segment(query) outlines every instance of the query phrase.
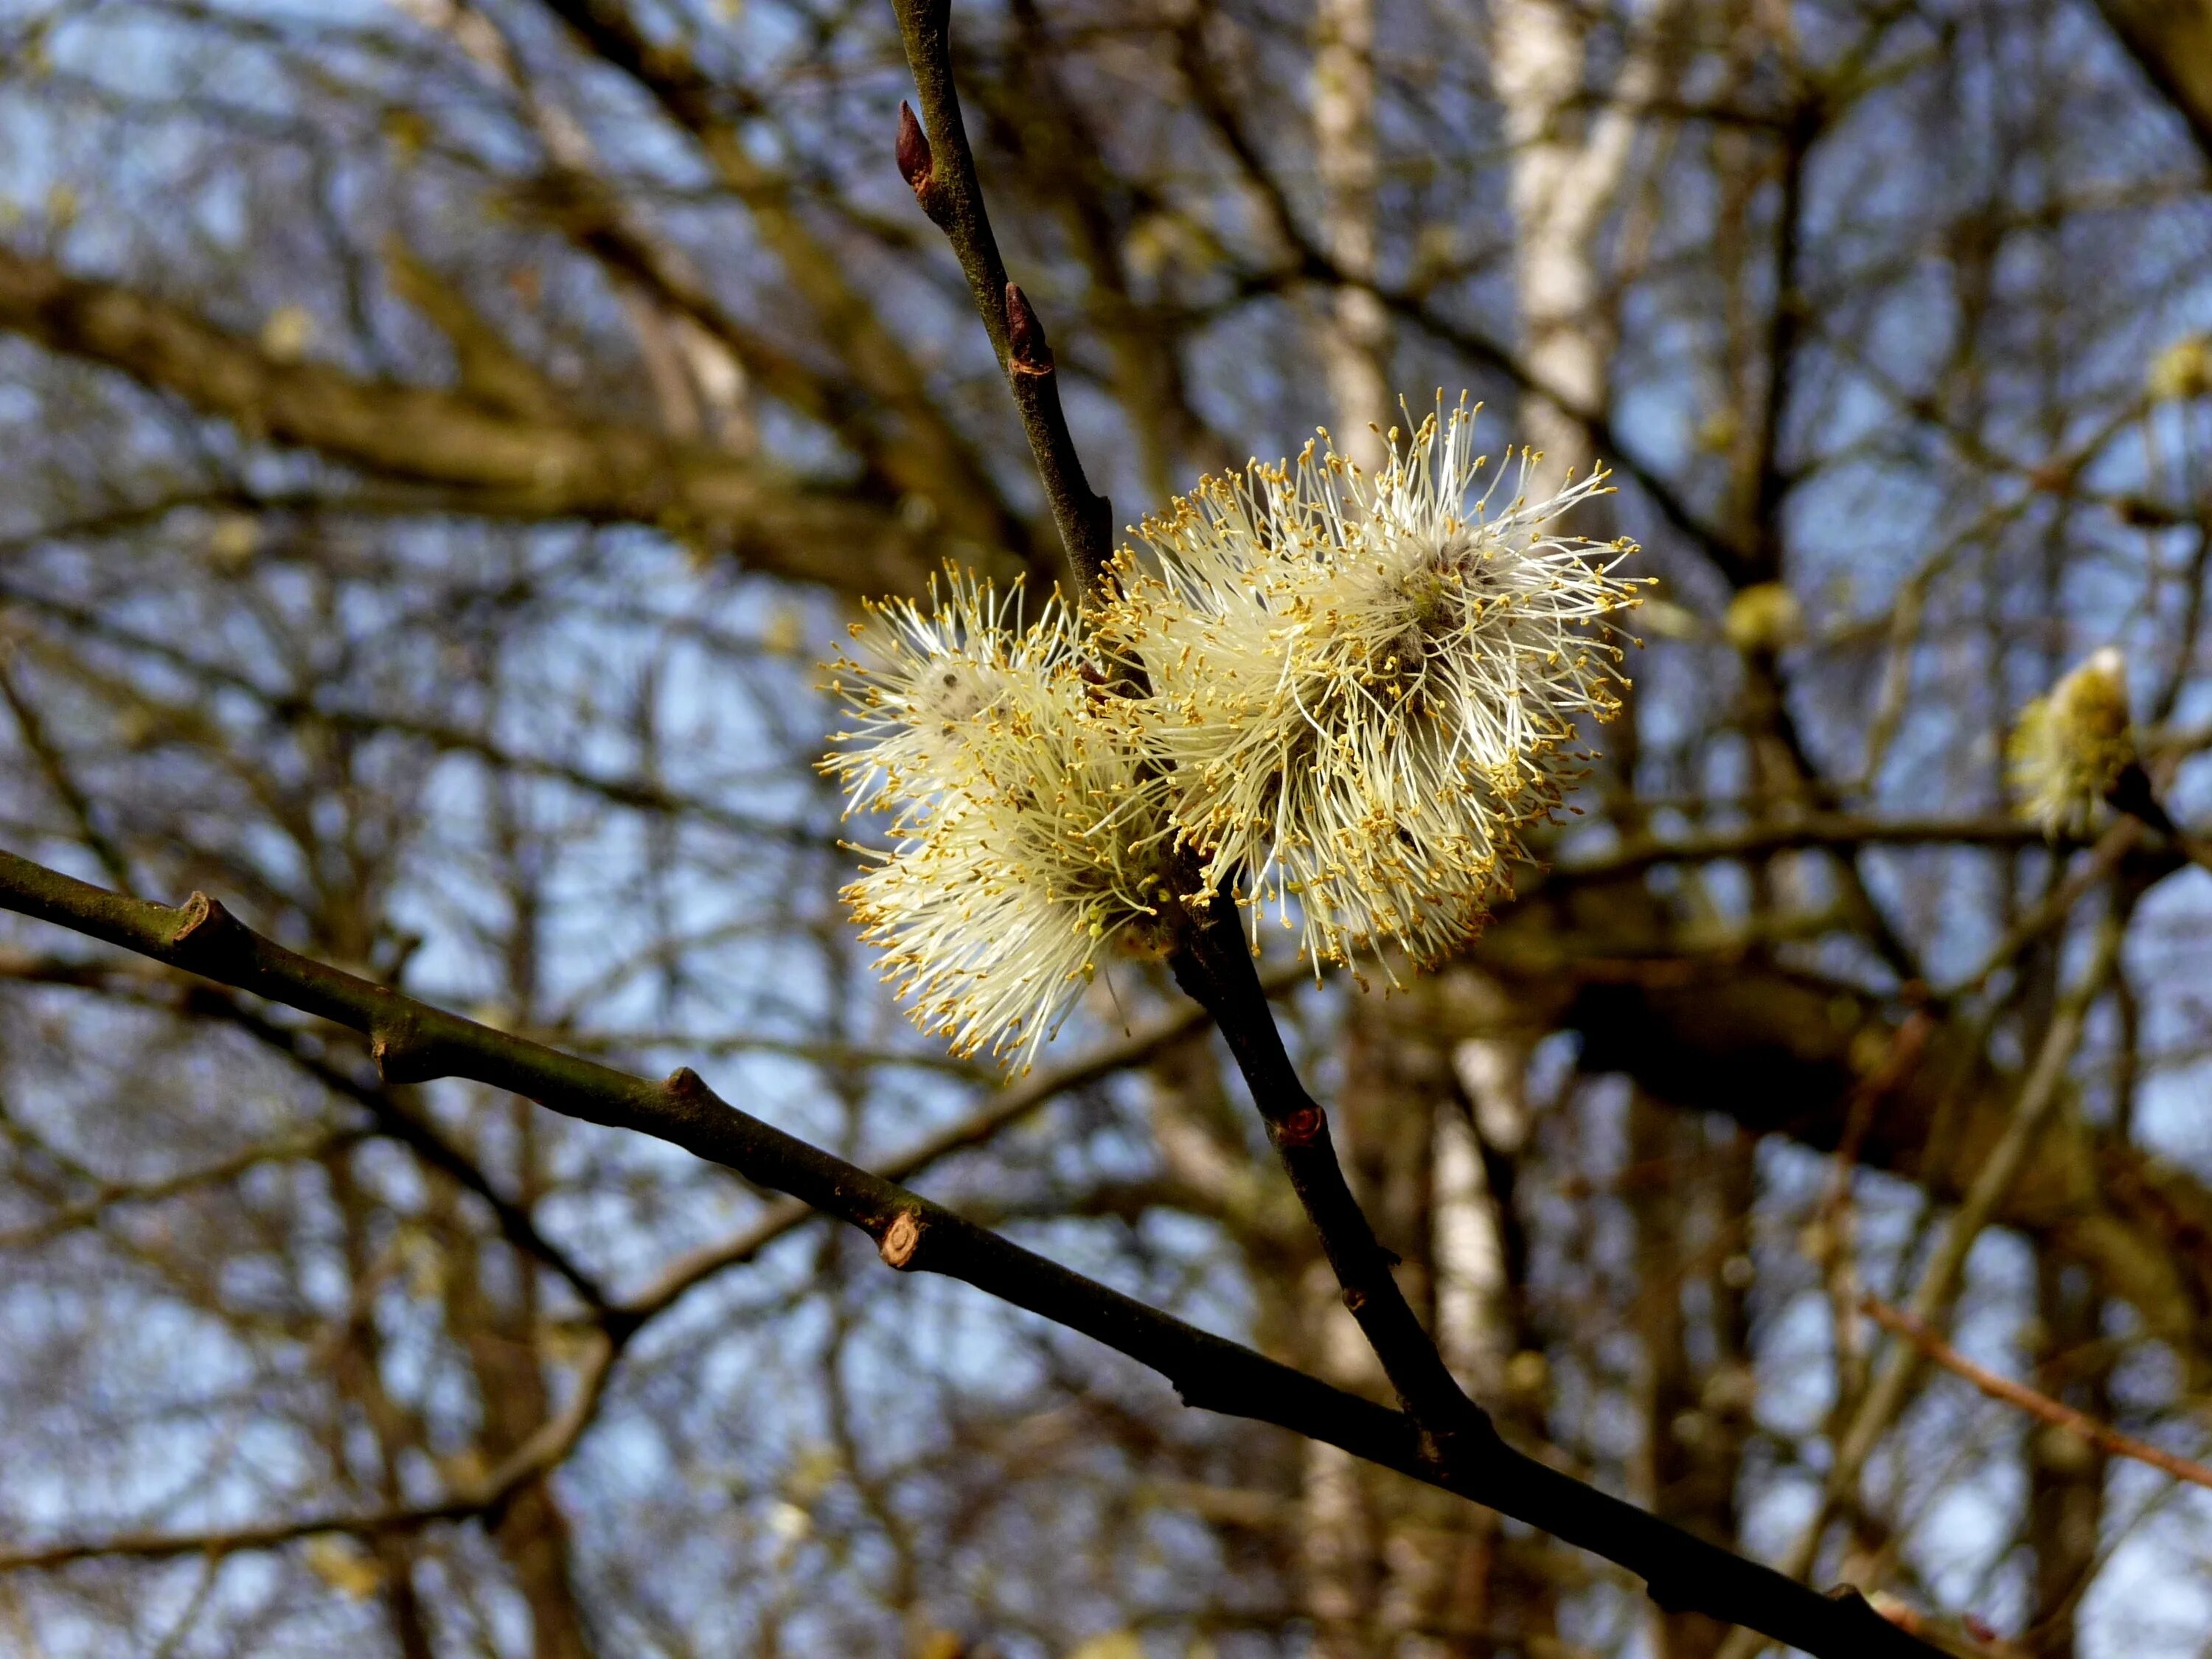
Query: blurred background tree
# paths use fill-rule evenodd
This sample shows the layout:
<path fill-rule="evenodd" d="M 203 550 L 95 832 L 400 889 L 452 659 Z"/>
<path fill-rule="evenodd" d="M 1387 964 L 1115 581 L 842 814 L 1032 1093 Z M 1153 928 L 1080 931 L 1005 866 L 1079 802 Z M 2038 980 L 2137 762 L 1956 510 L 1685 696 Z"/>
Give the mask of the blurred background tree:
<path fill-rule="evenodd" d="M 1466 958 L 1389 996 L 1279 974 L 1296 1043 L 1329 1097 L 1355 1177 L 1449 1358 L 1522 1443 L 1718 1539 L 1917 1609 L 1965 1652 L 2194 1656 L 2212 1625 L 2212 1504 L 2202 1490 L 1988 1395 L 1867 1318 L 1863 1299 L 1911 1305 L 1974 1361 L 2186 1459 L 2212 1447 L 2212 963 L 2206 878 L 2125 822 L 2054 846 L 2009 811 L 2002 738 L 2018 705 L 2096 646 L 2124 651 L 2145 752 L 2182 820 L 2205 821 L 2212 672 L 2198 646 L 2212 556 L 2212 15 L 2198 0 L 1007 0 L 957 17 L 970 123 L 1010 262 L 1050 325 L 1079 438 L 1127 520 L 1221 465 L 1293 452 L 1320 422 L 1370 460 L 1406 397 L 1474 387 L 1492 439 L 1620 475 L 1602 530 L 1636 536 L 1657 576 L 1630 713 L 1517 896 Z M 945 1136 L 927 1188 L 1090 1272 L 1358 1389 L 1382 1390 L 1235 1085 L 1160 973 L 1112 975 L 1014 1097 L 905 1027 L 840 916 L 837 803 L 811 768 L 834 719 L 814 672 L 865 595 L 921 592 L 941 560 L 1049 584 L 1060 552 L 957 270 L 890 165 L 904 68 L 888 7 L 832 0 L 6 1 L 0 29 L 0 834 L 8 848 L 151 897 L 205 889 L 295 947 L 513 1029 L 639 1068 L 695 1064 L 730 1098 L 866 1160 Z M 24 925 L 0 957 L 0 1649 L 12 1654 L 1327 1656 L 1747 1655 L 1710 1620 L 1656 1612 L 1602 1564 L 1322 1448 L 1180 1411 L 1157 1380 L 951 1283 L 904 1280 L 687 1157 L 459 1084 L 388 1088 L 343 1034 Z M 544 1443 L 553 1473 L 490 1514 L 436 1514 L 441 1495 Z M 1960 1204 L 2017 1113 L 2048 1111 L 2016 1176 Z M 609 1376 L 590 1371 L 591 1316 L 617 1300 L 647 1320 Z M 362 1523 L 275 1542 L 254 1532 L 325 1515 Z"/>

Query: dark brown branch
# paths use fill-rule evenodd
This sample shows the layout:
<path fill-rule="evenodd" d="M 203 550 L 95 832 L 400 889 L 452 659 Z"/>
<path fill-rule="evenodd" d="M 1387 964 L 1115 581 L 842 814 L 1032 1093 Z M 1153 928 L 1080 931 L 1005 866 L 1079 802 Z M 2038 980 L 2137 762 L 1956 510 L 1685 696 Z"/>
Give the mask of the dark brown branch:
<path fill-rule="evenodd" d="M 921 108 L 921 125 L 902 104 L 896 149 L 898 165 L 927 216 L 945 233 L 969 281 L 977 308 L 1007 380 L 1079 591 L 1087 596 L 1107 579 L 1114 535 L 1110 502 L 1091 490 L 1066 422 L 1056 374 L 1033 310 L 1007 274 L 988 216 L 951 73 L 948 0 L 893 0 Z"/>
<path fill-rule="evenodd" d="M 1440 1443 L 1405 1415 L 1346 1393 L 1084 1278 L 899 1186 L 728 1106 L 688 1068 L 658 1085 L 463 1018 L 291 951 L 251 931 L 204 894 L 175 908 L 113 894 L 9 854 L 0 854 L 0 906 L 243 989 L 367 1035 L 389 1081 L 459 1076 L 515 1092 L 571 1117 L 662 1139 L 862 1230 L 905 1270 L 943 1273 L 1103 1343 L 1166 1376 L 1188 1404 L 1278 1425 L 1490 1506 L 1615 1562 L 1644 1578 L 1661 1605 L 1704 1610 L 1830 1659 L 1924 1658 L 1936 1651 L 1885 1620 L 1855 1593 L 1826 1597 L 1488 1438 Z M 327 1517 L 216 1542 L 133 1540 L 127 1553 L 141 1556 L 262 1545 L 312 1533 L 392 1523 Z M 65 1546 L 0 1557 L 0 1567 L 57 1565 L 103 1553 L 100 1546 Z M 520 1471 L 520 1452 L 501 1474 L 516 1479 L 507 1495 L 551 1466 L 540 1461 Z M 550 1444 L 581 1422 L 572 1411 L 547 1426 L 539 1441 Z M 439 1514 L 482 1512 L 461 1504 Z"/>
<path fill-rule="evenodd" d="M 1333 1144 L 1326 1115 L 1303 1086 L 1268 1008 L 1232 904 L 1220 898 L 1170 959 L 1180 985 L 1212 1014 L 1231 1048 L 1287 1175 L 1318 1234 L 1348 1309 L 1362 1328 L 1404 1407 L 1436 1442 L 1429 1454 L 1443 1462 L 1487 1457 L 1501 1443 L 1489 1418 L 1460 1388 L 1392 1274 L 1398 1258 L 1381 1243 L 1351 1189 Z"/>

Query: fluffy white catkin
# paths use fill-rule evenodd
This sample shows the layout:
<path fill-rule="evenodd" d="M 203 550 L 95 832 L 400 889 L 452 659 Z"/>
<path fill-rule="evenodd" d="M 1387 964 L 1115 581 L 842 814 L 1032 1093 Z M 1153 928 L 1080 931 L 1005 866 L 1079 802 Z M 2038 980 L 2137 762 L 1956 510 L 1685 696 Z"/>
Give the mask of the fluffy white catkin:
<path fill-rule="evenodd" d="M 1614 714 L 1622 683 L 1607 618 L 1637 602 L 1636 584 L 1611 574 L 1633 547 L 1565 534 L 1559 521 L 1605 488 L 1600 473 L 1540 501 L 1496 499 L 1501 478 L 1525 483 L 1528 459 L 1498 468 L 1470 501 L 1485 464 L 1471 453 L 1473 413 L 1465 406 L 1426 418 L 1372 477 L 1314 444 L 1297 462 L 1206 481 L 1139 532 L 1151 557 L 1123 550 L 1113 592 L 1081 618 L 1056 596 L 1025 623 L 1018 598 L 954 573 L 929 604 L 875 606 L 832 683 L 854 720 L 823 766 L 846 785 L 849 808 L 890 811 L 890 840 L 844 895 L 919 1023 L 969 1054 L 985 1048 L 1027 1062 L 1073 1006 L 1108 949 L 1155 954 L 1172 942 L 1176 906 L 1226 892 L 1248 909 L 1255 933 L 1263 910 L 1302 924 L 1301 947 L 1316 965 L 1396 947 L 1425 962 L 1443 956 L 1480 927 L 1530 821 L 1552 812 L 1587 757 L 1576 747 L 1580 723 Z"/>
<path fill-rule="evenodd" d="M 1149 778 L 1081 642 L 1075 618 L 1056 595 L 1025 625 L 1018 599 L 955 573 L 927 609 L 905 602 L 874 608 L 831 683 L 856 722 L 823 764 L 846 784 L 850 806 L 890 808 L 892 848 L 864 851 L 870 865 L 843 894 L 916 1021 L 965 1055 L 985 1049 L 1028 1063 L 1081 994 L 1105 948 L 1157 949 L 1170 847 L 1158 778 Z"/>
<path fill-rule="evenodd" d="M 1468 499 L 1486 465 L 1471 450 L 1474 413 L 1463 404 L 1426 419 L 1371 477 L 1323 445 L 1310 444 L 1295 467 L 1253 464 L 1241 475 L 1211 479 L 1139 530 L 1153 562 L 1123 555 L 1121 597 L 1100 623 L 1117 650 L 1145 664 L 1152 690 L 1138 712 L 1146 755 L 1176 778 L 1170 809 L 1179 832 L 1202 855 L 1204 883 L 1289 921 L 1295 899 L 1304 950 L 1318 964 L 1395 943 L 1427 962 L 1469 938 L 1504 887 L 1522 826 L 1552 811 L 1588 757 L 1576 748 L 1579 722 L 1612 715 L 1623 683 L 1604 619 L 1637 602 L 1637 583 L 1611 574 L 1633 548 L 1560 533 L 1559 520 L 1606 489 L 1600 472 L 1542 499 L 1497 499 L 1500 481 L 1525 483 L 1529 458 L 1494 469 L 1481 495 Z"/>

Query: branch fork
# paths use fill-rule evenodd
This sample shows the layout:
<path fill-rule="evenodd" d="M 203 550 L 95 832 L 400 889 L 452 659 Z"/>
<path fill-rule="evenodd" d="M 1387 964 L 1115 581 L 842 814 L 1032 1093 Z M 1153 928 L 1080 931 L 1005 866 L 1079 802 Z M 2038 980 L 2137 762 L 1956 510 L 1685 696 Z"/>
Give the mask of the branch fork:
<path fill-rule="evenodd" d="M 1823 1656 L 1929 1655 L 1935 1651 L 1877 1614 L 1855 1591 L 1830 1598 L 1722 1552 L 1735 1594 L 1716 1583 L 1710 1557 L 1693 1561 L 1673 1528 L 1629 1507 L 1602 1527 L 1567 1504 L 1553 1510 L 1524 1491 L 1504 1492 L 1506 1471 L 1544 1468 L 1506 1445 L 1491 1418 L 1459 1385 L 1391 1273 L 1397 1258 L 1381 1243 L 1350 1188 L 1328 1135 L 1326 1115 L 1304 1089 L 1276 1028 L 1233 904 L 1218 897 L 1177 913 L 1169 963 L 1181 987 L 1211 1014 L 1230 1047 L 1352 1311 L 1400 1399 L 1414 1436 L 1413 1462 L 1438 1485 L 1490 1502 L 1628 1565 L 1645 1579 L 1655 1600 L 1753 1626 Z M 927 131 L 902 104 L 896 151 L 901 171 L 931 218 L 944 229 L 969 280 L 979 314 L 1000 357 L 1083 596 L 1096 599 L 1112 583 L 1110 506 L 1090 489 L 1060 406 L 1052 354 L 1033 307 L 1007 276 L 987 216 L 953 83 L 947 0 L 892 0 Z M 906 1242 L 895 1220 L 879 1239 L 887 1262 Z"/>
<path fill-rule="evenodd" d="M 1422 1407 L 1419 1419 L 1336 1389 L 1065 1268 L 890 1182 L 753 1118 L 721 1100 L 688 1067 L 658 1085 L 409 1000 L 383 986 L 302 957 L 217 914 L 210 901 L 176 909 L 107 891 L 0 852 L 0 904 L 368 1034 L 402 1016 L 443 1052 L 448 1073 L 513 1092 L 574 1118 L 655 1136 L 866 1231 L 894 1267 L 940 1273 L 1097 1340 L 1156 1370 L 1189 1403 L 1277 1425 L 1504 1511 L 1620 1563 L 1666 1595 L 1720 1617 L 1747 1623 L 1827 1659 L 1924 1659 L 1935 1651 L 1857 1601 L 1843 1606 L 1513 1449 L 1455 1388 L 1443 1405 L 1399 1383 Z M 465 1499 L 380 1517 L 323 1517 L 231 1534 L 222 1548 L 274 1547 L 319 1531 L 374 1529 L 478 1516 L 501 1492 L 472 1489 Z M 570 1409 L 493 1483 L 538 1480 L 583 1431 L 630 1321 L 605 1323 L 606 1346 Z M 53 1567 L 101 1553 L 163 1558 L 204 1551 L 209 1540 L 161 1536 L 0 1553 L 0 1570 Z M 1357 1222 L 1370 1248 L 1343 1257 L 1361 1276 L 1346 1281 L 1370 1292 L 1362 1322 L 1405 1305 L 1361 1217 Z M 1298 1166 L 1319 1157 L 1343 1180 L 1320 1136 Z M 1250 959 L 1232 932 L 1233 959 L 1250 975 Z"/>

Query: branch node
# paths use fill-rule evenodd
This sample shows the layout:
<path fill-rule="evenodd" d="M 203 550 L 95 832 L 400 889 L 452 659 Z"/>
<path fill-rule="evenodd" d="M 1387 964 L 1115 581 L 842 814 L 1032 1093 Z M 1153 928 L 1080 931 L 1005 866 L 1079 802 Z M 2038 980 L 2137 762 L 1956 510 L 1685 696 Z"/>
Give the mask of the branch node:
<path fill-rule="evenodd" d="M 444 1045 L 425 1033 L 421 1020 L 411 1012 L 404 1011 L 378 1019 L 371 1028 L 371 1056 L 384 1083 L 395 1085 L 424 1082 L 448 1074 L 451 1068 Z"/>
<path fill-rule="evenodd" d="M 1052 374 L 1056 366 L 1042 324 L 1018 284 L 1008 282 L 1006 290 L 1010 368 L 1015 374 L 1038 377 Z"/>
<path fill-rule="evenodd" d="M 1429 1468 L 1448 1477 L 1465 1478 L 1485 1455 L 1502 1448 L 1503 1442 L 1487 1413 L 1469 1404 L 1458 1426 L 1422 1426 L 1419 1431 L 1416 1450 L 1419 1461 Z"/>
<path fill-rule="evenodd" d="M 1326 1130 L 1326 1117 L 1318 1107 L 1310 1104 L 1297 1108 L 1273 1124 L 1274 1137 L 1279 1146 L 1297 1148 L 1313 1145 Z"/>
<path fill-rule="evenodd" d="M 895 153 L 898 169 L 926 213 L 934 220 L 938 217 L 934 204 L 934 160 L 929 140 L 908 102 L 902 100 Z"/>
<path fill-rule="evenodd" d="M 664 1087 L 667 1094 L 678 1101 L 687 1103 L 700 1102 L 710 1097 L 711 1092 L 696 1071 L 685 1065 L 674 1070 L 665 1081 Z"/>
<path fill-rule="evenodd" d="M 1243 1408 L 1234 1388 L 1210 1371 L 1203 1374 L 1191 1372 L 1170 1374 L 1169 1378 L 1180 1403 L 1186 1408 L 1236 1414 Z"/>
<path fill-rule="evenodd" d="M 885 1264 L 896 1270 L 907 1271 L 912 1268 L 925 1237 L 926 1225 L 921 1216 L 912 1210 L 902 1209 L 896 1213 L 878 1240 L 879 1255 Z"/>
<path fill-rule="evenodd" d="M 170 949 L 190 963 L 209 963 L 233 952 L 246 932 L 220 902 L 202 891 L 194 890 L 179 910 L 180 920 L 167 940 Z"/>

